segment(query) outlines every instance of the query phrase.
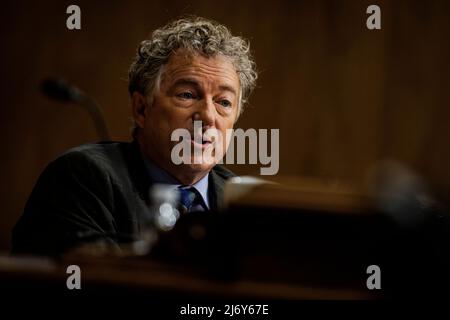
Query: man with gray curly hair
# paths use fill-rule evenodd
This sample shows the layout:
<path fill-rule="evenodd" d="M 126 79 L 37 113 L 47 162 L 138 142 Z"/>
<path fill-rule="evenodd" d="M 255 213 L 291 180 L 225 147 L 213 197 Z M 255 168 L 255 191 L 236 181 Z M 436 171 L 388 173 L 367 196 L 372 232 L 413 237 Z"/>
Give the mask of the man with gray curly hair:
<path fill-rule="evenodd" d="M 154 31 L 150 38 L 141 43 L 129 71 L 129 90 L 134 121 L 133 142 L 105 142 L 80 146 L 68 151 L 49 165 L 39 179 L 27 203 L 23 214 L 13 230 L 13 252 L 52 255 L 57 255 L 81 244 L 98 240 L 120 247 L 122 242 L 137 239 L 144 228 L 143 215 L 148 220 L 150 201 L 149 191 L 154 184 L 164 184 L 175 190 L 179 196 L 179 210 L 183 212 L 216 210 L 221 206 L 224 182 L 234 174 L 218 164 L 228 147 L 227 131 L 233 128 L 255 86 L 257 75 L 248 42 L 240 37 L 233 36 L 226 27 L 216 22 L 197 17 L 188 17 L 176 20 Z M 178 129 L 189 133 L 188 139 L 184 141 L 194 152 L 182 156 L 188 160 L 181 163 L 174 161 L 173 152 L 178 143 L 172 136 Z M 209 161 L 202 161 L 206 151 L 210 151 Z M 217 135 L 208 135 L 211 130 Z"/>
<path fill-rule="evenodd" d="M 167 64 L 171 56 L 177 51 L 183 50 L 192 54 L 202 55 L 207 58 L 221 56 L 225 57 L 232 63 L 239 78 L 241 91 L 239 96 L 238 115 L 243 111 L 243 107 L 255 86 L 257 75 L 254 62 L 250 54 L 249 43 L 240 37 L 233 36 L 226 27 L 212 21 L 197 17 L 191 17 L 177 20 L 153 32 L 151 39 L 143 41 L 140 45 L 136 57 L 131 66 L 129 73 L 129 91 L 131 95 L 136 91 L 142 94 L 147 94 L 155 90 L 160 83 L 163 66 Z"/>

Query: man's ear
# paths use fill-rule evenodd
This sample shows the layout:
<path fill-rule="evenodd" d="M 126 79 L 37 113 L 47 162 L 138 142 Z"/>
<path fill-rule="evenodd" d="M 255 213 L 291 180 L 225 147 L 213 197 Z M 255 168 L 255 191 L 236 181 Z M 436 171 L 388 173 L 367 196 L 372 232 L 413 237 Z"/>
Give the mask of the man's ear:
<path fill-rule="evenodd" d="M 132 111 L 134 120 L 138 127 L 143 128 L 144 126 L 145 120 L 147 113 L 147 107 L 148 105 L 145 96 L 140 93 L 136 91 L 132 94 L 131 100 L 132 106 Z"/>

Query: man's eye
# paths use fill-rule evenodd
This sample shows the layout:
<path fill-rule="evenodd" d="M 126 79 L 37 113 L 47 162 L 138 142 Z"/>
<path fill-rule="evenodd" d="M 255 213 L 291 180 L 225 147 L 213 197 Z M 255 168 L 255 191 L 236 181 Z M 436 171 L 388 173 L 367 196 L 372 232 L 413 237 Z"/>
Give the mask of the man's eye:
<path fill-rule="evenodd" d="M 219 103 L 221 105 L 224 107 L 228 108 L 232 106 L 232 103 L 229 101 L 225 99 L 224 100 L 220 100 Z"/>
<path fill-rule="evenodd" d="M 190 92 L 183 92 L 179 94 L 177 94 L 177 97 L 184 99 L 193 99 L 194 97 L 194 95 Z"/>

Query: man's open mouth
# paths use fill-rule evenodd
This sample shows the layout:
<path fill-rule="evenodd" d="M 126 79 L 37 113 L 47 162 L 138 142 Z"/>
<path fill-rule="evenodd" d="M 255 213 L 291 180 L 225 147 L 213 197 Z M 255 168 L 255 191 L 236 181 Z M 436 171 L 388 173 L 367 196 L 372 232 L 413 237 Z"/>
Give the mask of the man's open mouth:
<path fill-rule="evenodd" d="M 193 145 L 198 147 L 201 146 L 202 148 L 206 147 L 211 144 L 212 144 L 212 141 L 204 139 L 199 139 L 197 140 L 191 139 L 191 144 L 193 144 Z"/>

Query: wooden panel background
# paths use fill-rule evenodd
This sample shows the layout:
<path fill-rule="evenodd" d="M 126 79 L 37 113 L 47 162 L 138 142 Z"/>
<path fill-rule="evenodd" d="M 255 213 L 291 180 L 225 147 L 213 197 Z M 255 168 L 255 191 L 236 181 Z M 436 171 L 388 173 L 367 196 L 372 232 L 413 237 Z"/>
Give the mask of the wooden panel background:
<path fill-rule="evenodd" d="M 445 202 L 450 198 L 449 102 L 450 98 L 450 1 L 397 0 L 387 1 L 322 0 L 298 1 L 186 1 L 182 0 L 126 1 L 76 1 L 82 12 L 82 31 L 70 31 L 65 28 L 66 8 L 72 1 L 11 1 L 2 3 L 0 26 L 1 40 L 0 61 L 2 73 L 0 90 L 1 176 L 0 250 L 8 250 L 10 246 L 10 233 L 38 176 L 48 162 L 68 148 L 82 143 L 96 140 L 96 135 L 88 116 L 77 107 L 60 105 L 41 96 L 37 89 L 39 82 L 48 75 L 62 75 L 96 98 L 102 108 L 114 140 L 129 140 L 130 114 L 126 80 L 128 67 L 137 45 L 151 30 L 182 14 L 195 14 L 215 19 L 229 26 L 233 32 L 249 38 L 260 72 L 259 86 L 251 100 L 251 104 L 236 126 L 243 128 L 280 128 L 280 174 L 319 177 L 340 181 L 362 182 L 370 167 L 382 158 L 394 158 L 407 164 L 421 174 Z M 382 31 L 368 31 L 365 25 L 366 9 L 369 4 L 378 4 L 382 10 Z M 235 166 L 231 168 L 241 174 L 258 174 L 258 166 Z"/>

